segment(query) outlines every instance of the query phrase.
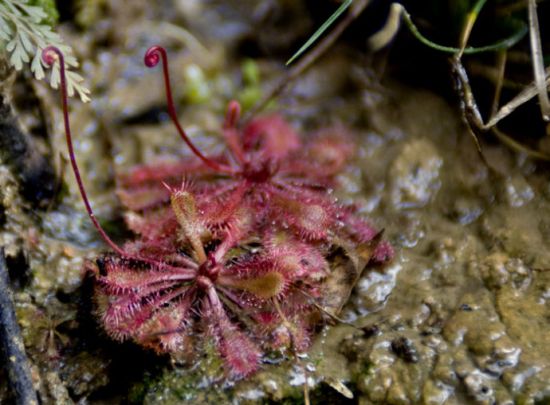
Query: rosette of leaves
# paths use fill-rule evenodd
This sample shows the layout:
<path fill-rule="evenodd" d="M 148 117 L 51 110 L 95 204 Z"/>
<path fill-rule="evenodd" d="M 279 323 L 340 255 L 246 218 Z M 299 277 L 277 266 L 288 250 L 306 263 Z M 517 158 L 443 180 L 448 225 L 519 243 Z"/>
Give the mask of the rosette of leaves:
<path fill-rule="evenodd" d="M 93 224 L 113 252 L 102 256 L 87 266 L 95 280 L 97 309 L 106 332 L 115 339 L 130 340 L 161 353 L 168 353 L 193 360 L 196 344 L 208 338 L 224 360 L 230 377 L 240 378 L 249 375 L 258 369 L 264 352 L 288 348 L 294 353 L 306 350 L 323 314 L 336 317 L 363 269 L 370 262 L 384 264 L 393 257 L 393 249 L 369 223 L 359 216 L 356 207 L 340 205 L 331 195 L 330 188 L 352 152 L 344 129 L 328 128 L 303 144 L 298 134 L 278 115 L 254 119 L 241 129 L 237 125 L 241 108 L 236 101 L 230 101 L 222 132 L 227 145 L 227 153 L 211 158 L 205 156 L 194 146 L 177 119 L 169 85 L 166 52 L 157 45 L 146 53 L 145 62 L 152 67 L 163 57 L 169 112 L 180 135 L 196 156 L 178 163 L 176 167 L 160 166 L 142 166 L 120 179 L 119 193 L 123 203 L 130 211 L 127 217 L 128 225 L 138 238 L 121 246 L 111 240 L 94 215 L 83 184 L 73 150 L 68 109 L 66 80 L 62 80 L 62 104 L 69 157 L 86 208 Z M 42 58 L 47 66 L 60 61 L 60 76 L 65 79 L 64 54 L 56 47 L 46 47 Z M 331 264 L 339 251 L 344 251 L 353 269 Z M 185 175 L 193 175 L 195 184 L 185 180 L 178 187 Z"/>
<path fill-rule="evenodd" d="M 210 194 L 196 192 L 188 183 L 170 190 L 170 212 L 163 212 L 155 227 L 137 218 L 129 220 L 130 227 L 138 236 L 137 240 L 124 244 L 125 258 L 110 253 L 97 259 L 96 264 L 88 264 L 96 280 L 96 302 L 103 326 L 109 335 L 118 340 L 130 340 L 161 353 L 169 353 L 178 358 L 194 361 L 201 341 L 210 340 L 224 360 L 230 375 L 237 378 L 247 376 L 258 369 L 263 352 L 292 346 L 293 350 L 305 350 L 309 346 L 314 328 L 320 316 L 317 302 L 323 297 L 323 280 L 329 273 L 329 265 L 320 249 L 283 232 L 258 234 L 251 217 L 255 214 L 248 210 L 230 215 L 221 225 L 216 210 L 208 210 L 212 198 Z"/>
<path fill-rule="evenodd" d="M 74 56 L 71 47 L 64 43 L 60 35 L 53 31 L 52 25 L 56 18 L 57 13 L 51 1 L 7 0 L 0 0 L 0 47 L 9 63 L 15 70 L 20 71 L 28 65 L 35 78 L 40 81 L 45 78 L 45 66 L 41 58 L 42 50 L 48 45 L 54 45 L 66 54 L 65 61 L 67 88 L 69 95 L 77 94 L 84 102 L 89 101 L 89 90 L 83 84 L 83 78 L 77 73 L 70 70 L 78 67 L 78 61 Z M 55 63 L 52 68 L 52 73 L 50 79 L 51 88 L 57 89 L 60 83 L 59 63 Z"/>

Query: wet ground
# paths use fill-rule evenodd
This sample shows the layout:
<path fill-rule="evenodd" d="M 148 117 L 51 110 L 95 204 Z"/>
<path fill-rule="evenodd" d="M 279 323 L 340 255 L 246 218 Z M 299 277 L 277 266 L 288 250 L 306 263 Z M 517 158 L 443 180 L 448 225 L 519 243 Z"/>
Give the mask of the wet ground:
<path fill-rule="evenodd" d="M 35 139 L 66 182 L 58 187 L 59 201 L 37 211 L 22 197 L 11 164 L 0 165 L 0 198 L 2 205 L 0 244 L 6 247 L 17 308 L 37 387 L 45 403 L 114 403 L 127 400 L 137 403 L 302 403 L 305 365 L 313 403 L 403 404 L 539 404 L 550 403 L 550 250 L 550 176 L 547 168 L 489 139 L 482 143 L 490 168 L 481 161 L 455 106 L 434 93 L 405 86 L 387 75 L 381 83 L 356 50 L 341 44 L 292 85 L 270 108 L 282 112 L 297 128 L 308 131 L 339 123 L 352 130 L 358 153 L 341 178 L 340 199 L 360 204 L 362 212 L 382 229 L 397 251 L 390 265 L 365 271 L 341 316 L 347 323 L 325 326 L 305 359 L 270 363 L 248 381 L 225 382 L 218 362 L 209 357 L 189 368 L 131 345 L 112 342 L 101 330 L 91 313 L 90 284 L 82 275 L 83 262 L 103 249 L 84 211 L 73 178 L 60 154 L 65 153 L 58 95 L 37 84 L 32 85 L 43 106 L 44 123 L 20 101 L 21 119 L 26 128 L 45 126 L 49 138 Z M 227 100 L 238 97 L 249 108 L 284 71 L 281 60 L 264 56 L 268 50 L 274 55 L 294 39 L 287 28 L 274 25 L 259 32 L 257 21 L 279 21 L 275 11 L 245 1 L 233 8 L 225 2 L 180 1 L 165 9 L 137 0 L 124 9 L 116 2 L 97 10 L 108 18 L 94 20 L 93 13 L 81 15 L 85 40 L 74 46 L 81 55 L 84 75 L 92 90 L 93 100 L 88 106 L 72 100 L 77 155 L 94 208 L 111 234 L 124 239 L 121 210 L 114 192 L 114 176 L 135 164 L 174 160 L 188 152 L 167 120 L 160 72 L 146 70 L 141 61 L 145 49 L 156 42 L 168 46 L 181 120 L 206 154 L 220 149 L 218 133 Z M 285 5 L 291 24 L 305 14 L 300 5 Z M 4 375 L 0 375 L 0 402 L 8 398 Z M 68 27 L 63 33 L 71 43 L 79 36 Z M 300 27 L 307 30 L 311 22 L 304 16 Z M 253 60 L 241 56 L 246 52 L 262 56 Z"/>

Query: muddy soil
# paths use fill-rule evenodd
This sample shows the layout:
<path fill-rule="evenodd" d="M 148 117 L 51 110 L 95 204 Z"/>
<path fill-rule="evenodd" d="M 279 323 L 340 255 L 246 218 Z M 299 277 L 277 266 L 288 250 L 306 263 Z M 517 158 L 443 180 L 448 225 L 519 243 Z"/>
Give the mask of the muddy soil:
<path fill-rule="evenodd" d="M 386 75 L 381 81 L 357 49 L 341 43 L 268 107 L 282 113 L 295 127 L 305 132 L 340 123 L 351 129 L 356 143 L 357 155 L 340 177 L 341 189 L 336 192 L 342 202 L 360 204 L 361 212 L 380 228 L 396 249 L 396 258 L 384 268 L 367 268 L 342 313 L 343 323 L 327 322 L 305 359 L 270 359 L 255 376 L 239 382 L 225 380 L 218 360 L 207 354 L 196 365 L 185 366 L 127 343 L 115 343 L 105 335 L 92 312 L 91 287 L 82 272 L 84 262 L 105 249 L 88 220 L 66 161 L 58 95 L 39 83 L 30 84 L 44 114 L 39 118 L 16 90 L 23 80 L 14 84 L 14 105 L 24 131 L 41 126 L 48 136 L 32 138 L 59 176 L 56 199 L 46 208 L 37 208 L 20 193 L 20 178 L 6 158 L 0 165 L 0 244 L 6 248 L 19 319 L 37 388 L 44 403 L 303 403 L 303 384 L 308 383 L 312 403 L 407 404 L 550 404 L 550 250 L 550 177 L 548 168 L 489 139 L 481 140 L 490 167 L 481 161 L 455 104 L 432 92 L 407 86 Z M 76 16 L 80 25 L 65 23 L 61 32 L 80 54 L 83 74 L 92 90 L 92 102 L 85 105 L 73 99 L 71 117 L 75 131 L 77 156 L 95 212 L 112 235 L 121 240 L 128 237 L 114 190 L 114 176 L 138 163 L 166 162 L 190 154 L 168 121 L 160 73 L 143 67 L 142 56 L 147 47 L 158 42 L 168 47 L 181 120 L 206 155 L 221 150 L 220 128 L 226 101 L 237 97 L 249 109 L 285 71 L 281 60 L 295 50 L 286 48 L 313 26 L 306 8 L 297 2 L 236 2 L 180 0 L 172 2 L 92 2 Z M 0 402 L 10 401 L 5 375 L 0 373 Z"/>

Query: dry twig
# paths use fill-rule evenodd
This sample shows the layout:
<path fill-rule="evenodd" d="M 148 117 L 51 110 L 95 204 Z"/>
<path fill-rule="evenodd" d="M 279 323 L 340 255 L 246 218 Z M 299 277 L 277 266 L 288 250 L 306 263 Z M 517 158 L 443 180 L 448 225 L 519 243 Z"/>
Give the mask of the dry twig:
<path fill-rule="evenodd" d="M 0 246 L 0 342 L 3 349 L 4 367 L 8 373 L 8 377 L 11 388 L 15 396 L 15 403 L 18 405 L 38 405 L 37 395 L 34 389 L 30 371 L 29 363 L 25 351 L 24 346 L 16 316 L 9 285 L 9 277 L 4 255 L 4 248 Z"/>

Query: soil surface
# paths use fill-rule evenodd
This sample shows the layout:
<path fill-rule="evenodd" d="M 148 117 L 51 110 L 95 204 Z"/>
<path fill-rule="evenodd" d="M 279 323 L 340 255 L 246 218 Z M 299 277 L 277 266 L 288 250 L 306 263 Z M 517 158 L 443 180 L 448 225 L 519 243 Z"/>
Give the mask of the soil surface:
<path fill-rule="evenodd" d="M 82 276 L 84 263 L 105 249 L 87 217 L 67 162 L 58 96 L 40 83 L 17 81 L 11 90 L 19 123 L 57 174 L 57 197 L 47 208 L 37 208 L 20 193 L 20 178 L 5 158 L 0 165 L 0 245 L 5 246 L 19 319 L 35 382 L 44 403 L 146 403 L 150 404 L 203 403 L 303 403 L 303 385 L 307 380 L 312 403 L 409 404 L 550 404 L 550 249 L 550 176 L 547 168 L 491 140 L 482 140 L 489 167 L 480 158 L 455 106 L 432 92 L 409 87 L 372 71 L 359 50 L 340 43 L 267 108 L 281 113 L 304 134 L 336 123 L 348 127 L 356 143 L 356 156 L 339 179 L 342 187 L 334 191 L 342 202 L 359 204 L 362 213 L 381 229 L 396 249 L 395 259 L 383 268 L 367 268 L 340 316 L 345 323 L 327 322 L 305 359 L 268 359 L 260 372 L 245 381 L 225 381 L 219 359 L 206 353 L 203 360 L 191 366 L 107 338 L 94 316 L 90 282 Z M 288 48 L 312 30 L 313 22 L 301 2 L 201 1 L 148 2 L 93 1 L 77 13 L 78 25 L 65 23 L 60 31 L 75 48 L 82 62 L 82 73 L 92 91 L 92 102 L 84 105 L 74 98 L 71 103 L 76 153 L 94 209 L 109 233 L 121 241 L 128 236 L 115 192 L 115 175 L 139 163 L 167 162 L 189 154 L 168 119 L 160 69 L 148 70 L 141 61 L 147 47 L 157 43 L 167 46 L 171 62 L 172 79 L 181 120 L 206 156 L 222 148 L 219 132 L 228 100 L 238 98 L 247 110 L 286 72 L 281 61 L 297 48 Z M 20 88 L 31 89 L 42 113 L 29 108 Z M 5 375 L 0 371 L 0 402 L 9 401 Z"/>

